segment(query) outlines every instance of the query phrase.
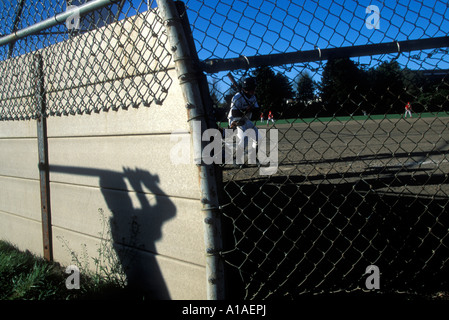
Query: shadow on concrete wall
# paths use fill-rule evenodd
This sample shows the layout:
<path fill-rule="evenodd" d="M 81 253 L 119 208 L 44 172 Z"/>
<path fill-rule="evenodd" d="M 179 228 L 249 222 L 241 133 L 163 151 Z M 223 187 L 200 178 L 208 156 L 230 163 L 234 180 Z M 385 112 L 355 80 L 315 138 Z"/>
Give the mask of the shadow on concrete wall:
<path fill-rule="evenodd" d="M 165 222 L 175 217 L 176 213 L 175 206 L 159 187 L 159 177 L 146 170 L 138 169 L 123 168 L 123 172 L 89 168 L 58 166 L 51 165 L 49 171 L 67 174 L 98 177 L 101 191 L 109 210 L 112 214 L 109 223 L 114 246 L 119 262 L 126 274 L 129 288 L 151 299 L 171 299 L 159 265 L 156 259 L 156 242 L 162 239 L 162 228 Z"/>

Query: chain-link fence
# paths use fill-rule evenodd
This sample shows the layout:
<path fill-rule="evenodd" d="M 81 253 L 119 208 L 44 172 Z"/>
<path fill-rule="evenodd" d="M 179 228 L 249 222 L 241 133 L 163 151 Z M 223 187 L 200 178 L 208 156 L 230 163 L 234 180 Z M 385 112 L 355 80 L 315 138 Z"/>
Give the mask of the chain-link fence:
<path fill-rule="evenodd" d="M 222 209 L 225 247 L 220 253 L 227 266 L 227 282 L 232 296 L 260 299 L 322 293 L 370 290 L 380 279 L 380 292 L 395 293 L 402 292 L 437 295 L 448 291 L 448 169 L 449 69 L 448 60 L 449 5 L 444 1 L 299 1 L 187 0 L 186 7 L 201 68 L 207 74 L 216 123 L 222 128 L 228 128 L 227 118 L 233 97 L 239 90 L 230 80 L 229 71 L 238 82 L 250 76 L 257 80 L 256 95 L 261 112 L 253 112 L 253 122 L 270 137 L 277 137 L 275 174 L 260 175 L 261 163 L 220 163 L 223 177 Z M 0 87 L 0 121 L 39 118 L 44 97 L 46 116 L 84 115 L 145 107 L 163 102 L 173 81 L 165 70 L 171 61 L 162 19 L 156 12 L 157 1 L 70 1 L 18 1 L 0 4 Z M 380 273 L 366 273 L 373 264 Z"/>
<path fill-rule="evenodd" d="M 226 228 L 224 258 L 229 268 L 228 283 L 246 298 L 293 297 L 303 294 L 367 291 L 376 287 L 375 282 L 380 279 L 380 292 L 440 295 L 448 291 L 449 221 L 448 210 L 449 92 L 448 57 L 449 7 L 446 1 L 254 1 L 232 0 L 203 1 L 189 0 L 187 6 L 193 34 L 203 68 L 207 74 L 217 122 L 226 129 L 232 99 L 238 90 L 227 77 L 229 70 L 238 81 L 253 76 L 257 82 L 256 95 L 260 110 L 253 113 L 252 121 L 259 129 L 278 136 L 278 164 L 276 174 L 261 177 L 258 164 L 233 162 L 222 165 L 224 196 L 222 211 Z M 410 102 L 411 114 L 405 107 Z M 267 118 L 270 112 L 275 118 Z"/>
<path fill-rule="evenodd" d="M 0 49 L 2 79 L 0 83 L 2 87 L 0 116 L 0 120 L 19 120 L 37 118 L 36 102 L 34 104 L 36 70 L 32 68 L 36 54 L 41 55 L 43 63 L 41 72 L 44 82 L 47 116 L 61 116 L 97 113 L 103 111 L 116 111 L 163 103 L 172 81 L 167 72 L 155 72 L 166 70 L 172 58 L 165 45 L 167 38 L 164 33 L 162 20 L 155 10 L 156 1 L 29 1 L 19 0 L 12 5 L 3 1 L 0 5 L 0 32 L 4 41 Z"/>

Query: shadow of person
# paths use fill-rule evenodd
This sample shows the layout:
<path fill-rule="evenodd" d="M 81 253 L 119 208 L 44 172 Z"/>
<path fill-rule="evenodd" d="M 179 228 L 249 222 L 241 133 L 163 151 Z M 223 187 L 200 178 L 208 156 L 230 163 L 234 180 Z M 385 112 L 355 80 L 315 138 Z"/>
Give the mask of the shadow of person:
<path fill-rule="evenodd" d="M 170 295 L 157 260 L 158 253 L 156 243 L 163 238 L 162 230 L 163 224 L 176 216 L 176 207 L 169 197 L 165 195 L 159 186 L 159 177 L 145 170 L 139 169 L 123 168 L 123 172 L 93 168 L 50 165 L 50 173 L 56 173 L 99 178 L 99 186 L 103 197 L 111 214 L 109 223 L 113 245 L 113 249 L 116 253 L 117 259 L 109 257 L 112 263 L 119 263 L 119 269 L 125 272 L 128 285 L 129 293 L 138 293 L 138 297 L 133 294 L 128 298 L 137 298 L 170 299 Z"/>
<path fill-rule="evenodd" d="M 110 219 L 110 228 L 115 250 L 120 263 L 126 274 L 128 286 L 132 293 L 137 293 L 142 297 L 154 299 L 171 299 L 157 260 L 157 253 L 156 242 L 162 239 L 162 227 L 165 222 L 173 218 L 176 214 L 175 206 L 159 187 L 159 177 L 147 171 L 139 169 L 123 168 L 123 173 L 111 172 L 101 172 L 100 177 L 100 185 L 103 196 L 112 215 Z M 127 182 L 132 189 L 128 187 Z"/>

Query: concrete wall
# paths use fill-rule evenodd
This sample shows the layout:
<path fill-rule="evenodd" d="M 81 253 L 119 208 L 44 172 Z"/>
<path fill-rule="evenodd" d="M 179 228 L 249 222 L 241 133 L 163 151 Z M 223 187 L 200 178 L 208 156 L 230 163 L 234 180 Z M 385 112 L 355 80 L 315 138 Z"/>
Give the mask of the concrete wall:
<path fill-rule="evenodd" d="M 163 27 L 154 20 L 154 15 L 139 15 L 42 50 L 48 109 L 54 113 L 78 106 L 79 114 L 74 116 L 51 116 L 47 119 L 50 172 L 50 190 L 54 259 L 65 265 L 76 264 L 73 253 L 82 262 L 87 253 L 90 269 L 96 268 L 93 259 L 99 256 L 99 249 L 113 254 L 115 261 L 127 268 L 128 277 L 153 292 L 155 297 L 171 299 L 205 299 L 206 291 L 203 221 L 199 197 L 198 171 L 193 162 L 174 165 L 170 158 L 170 150 L 179 138 L 189 137 L 186 108 L 170 56 L 157 64 L 155 58 L 161 56 L 166 48 L 159 48 L 163 35 Z M 36 120 L 22 121 L 0 121 L 0 222 L 0 238 L 11 241 L 20 247 L 42 255 L 42 242 L 36 125 Z M 104 250 L 105 240 L 112 239 L 111 251 Z M 145 23 L 145 19 L 152 22 L 152 30 Z M 106 107 L 109 111 L 91 112 Z M 119 108 L 124 105 L 129 106 L 127 111 Z M 158 92 L 157 85 L 166 87 Z M 160 95 L 154 101 L 154 91 Z"/>

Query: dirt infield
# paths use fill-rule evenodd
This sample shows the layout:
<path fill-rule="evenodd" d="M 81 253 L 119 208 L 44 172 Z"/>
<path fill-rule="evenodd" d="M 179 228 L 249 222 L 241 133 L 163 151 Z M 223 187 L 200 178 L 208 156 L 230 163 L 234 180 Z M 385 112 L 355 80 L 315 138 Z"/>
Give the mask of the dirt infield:
<path fill-rule="evenodd" d="M 380 179 L 390 177 L 395 181 L 394 185 L 379 189 L 391 192 L 401 192 L 424 195 L 449 196 L 449 187 L 447 183 L 447 175 L 449 171 L 449 133 L 448 118 L 415 118 L 409 119 L 356 120 L 343 122 L 337 121 L 269 125 L 262 125 L 258 128 L 272 130 L 277 128 L 279 141 L 278 156 L 279 162 L 276 177 L 302 176 L 305 183 L 323 183 L 336 184 L 352 182 L 362 179 Z M 257 165 L 248 165 L 241 168 L 224 166 L 224 181 L 233 180 L 243 180 L 260 178 Z"/>

